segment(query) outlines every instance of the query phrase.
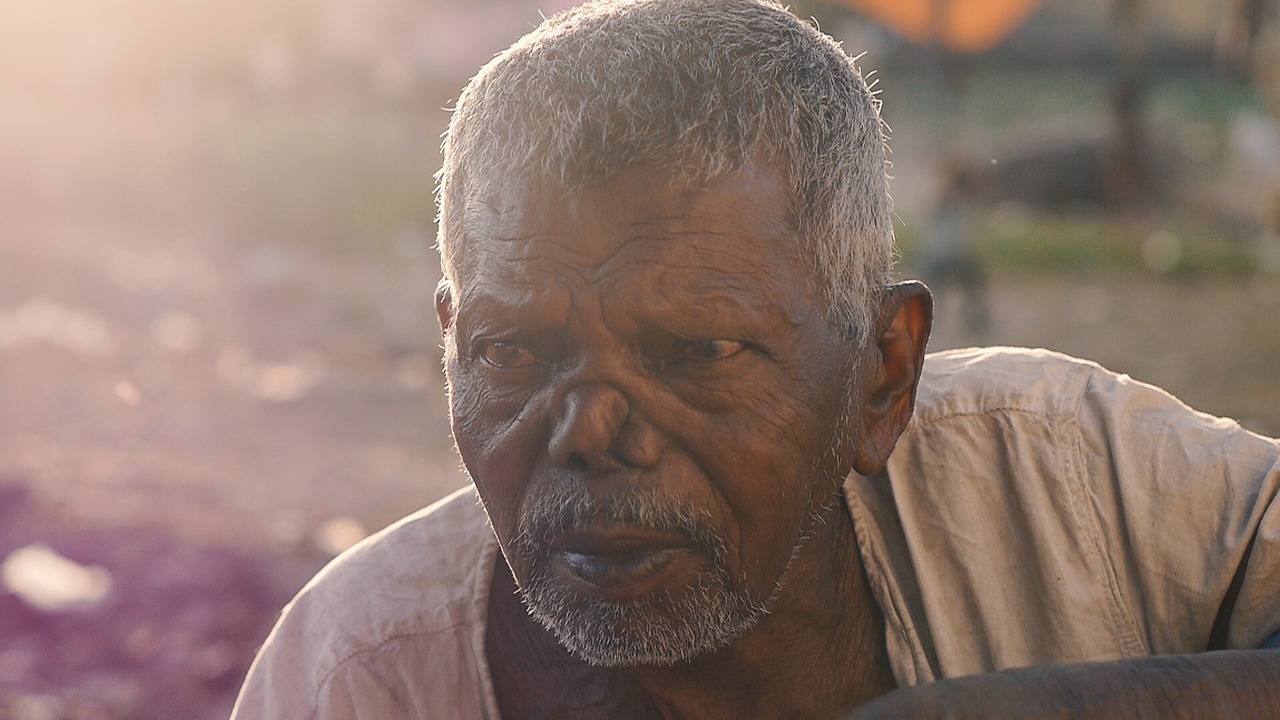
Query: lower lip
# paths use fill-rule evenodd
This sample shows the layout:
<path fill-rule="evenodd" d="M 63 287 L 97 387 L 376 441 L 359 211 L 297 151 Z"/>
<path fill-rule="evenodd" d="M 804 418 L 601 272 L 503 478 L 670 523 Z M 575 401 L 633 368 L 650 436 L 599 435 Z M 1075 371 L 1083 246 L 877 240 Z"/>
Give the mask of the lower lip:
<path fill-rule="evenodd" d="M 561 550 L 556 557 L 570 575 L 585 585 L 590 592 L 604 599 L 618 601 L 638 598 L 655 590 L 663 584 L 663 580 L 691 558 L 691 551 L 684 548 L 665 548 L 656 550 L 604 555 L 598 555 Z"/>

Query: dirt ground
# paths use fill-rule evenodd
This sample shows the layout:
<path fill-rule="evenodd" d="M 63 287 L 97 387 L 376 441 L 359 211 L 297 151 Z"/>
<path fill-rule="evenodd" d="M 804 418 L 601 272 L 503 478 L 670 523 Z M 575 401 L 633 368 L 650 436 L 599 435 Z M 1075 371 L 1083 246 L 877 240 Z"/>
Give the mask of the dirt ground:
<path fill-rule="evenodd" d="M 15 211 L 0 230 L 0 514 L 6 513 L 0 554 L 43 542 L 81 565 L 105 567 L 115 578 L 109 599 L 87 609 L 41 614 L 4 591 L 0 626 L 0 716 L 37 720 L 65 717 L 225 717 L 245 667 L 279 607 L 322 562 L 368 533 L 464 484 L 449 443 L 431 298 L 438 273 L 428 237 L 406 237 L 392 256 L 365 260 L 307 252 L 295 245 L 223 243 L 213 232 L 173 238 L 146 227 Z M 979 335 L 963 329 L 959 295 L 941 292 L 933 349 L 982 343 L 1042 346 L 1096 359 L 1113 369 L 1165 386 L 1202 410 L 1234 417 L 1261 434 L 1280 433 L 1280 276 L 1167 280 L 1142 275 L 1092 276 L 1073 274 L 992 277 L 990 329 Z"/>

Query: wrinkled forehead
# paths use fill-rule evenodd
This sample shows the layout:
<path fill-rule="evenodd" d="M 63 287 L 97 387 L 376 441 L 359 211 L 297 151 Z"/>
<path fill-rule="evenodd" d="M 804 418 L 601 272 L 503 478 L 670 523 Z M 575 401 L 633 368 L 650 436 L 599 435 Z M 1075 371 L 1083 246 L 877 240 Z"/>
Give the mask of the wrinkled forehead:
<path fill-rule="evenodd" d="M 480 241 L 496 235 L 515 237 L 533 227 L 580 222 L 621 225 L 646 223 L 660 219 L 710 222 L 736 204 L 759 211 L 751 213 L 753 223 L 770 223 L 769 233 L 798 241 L 795 201 L 786 164 L 764 148 L 748 157 L 725 165 L 713 173 L 694 173 L 668 160 L 643 159 L 611 175 L 594 175 L 572 180 L 553 178 L 534 170 L 509 165 L 474 174 L 470 173 L 464 187 L 450 190 L 459 194 L 452 219 L 439 240 L 454 272 L 464 272 L 467 256 L 474 255 Z"/>
<path fill-rule="evenodd" d="M 572 185 L 516 174 L 495 177 L 471 190 L 452 249 L 455 280 L 464 286 L 498 257 L 507 262 L 535 262 L 551 257 L 584 269 L 598 267 L 619 256 L 653 258 L 653 251 L 638 256 L 634 248 L 623 254 L 627 245 L 662 245 L 670 262 L 687 262 L 689 251 L 723 258 L 752 246 L 751 253 L 772 255 L 775 259 L 801 258 L 790 194 L 783 174 L 771 164 L 751 163 L 707 181 L 692 182 L 659 166 L 643 165 L 594 183 Z"/>

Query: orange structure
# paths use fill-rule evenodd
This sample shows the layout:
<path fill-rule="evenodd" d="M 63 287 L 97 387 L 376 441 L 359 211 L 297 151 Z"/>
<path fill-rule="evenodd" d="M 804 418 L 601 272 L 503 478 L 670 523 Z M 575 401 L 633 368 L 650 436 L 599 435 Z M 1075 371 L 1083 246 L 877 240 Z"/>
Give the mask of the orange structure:
<path fill-rule="evenodd" d="M 1039 4 L 1040 0 L 834 0 L 862 13 L 915 43 L 941 45 L 954 52 L 977 53 L 991 49 L 1021 24 Z"/>

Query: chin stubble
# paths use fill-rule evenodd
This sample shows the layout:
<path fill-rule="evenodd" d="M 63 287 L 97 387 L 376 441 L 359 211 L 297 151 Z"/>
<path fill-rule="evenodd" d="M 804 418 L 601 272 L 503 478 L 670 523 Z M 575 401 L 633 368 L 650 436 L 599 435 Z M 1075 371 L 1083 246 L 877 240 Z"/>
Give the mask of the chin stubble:
<path fill-rule="evenodd" d="M 725 542 L 710 528 L 706 511 L 662 499 L 648 489 L 603 501 L 591 498 L 580 482 L 566 481 L 537 494 L 527 511 L 522 514 L 516 547 L 534 570 L 519 591 L 529 614 L 556 636 L 563 646 L 588 663 L 600 666 L 624 666 L 646 664 L 671 665 L 723 647 L 757 623 L 767 611 L 768 602 L 753 602 L 730 582 Z M 583 594 L 551 579 L 546 539 L 566 529 L 583 526 L 590 520 L 677 532 L 690 538 L 695 548 L 707 556 L 708 561 L 690 586 L 629 601 L 608 602 Z"/>

